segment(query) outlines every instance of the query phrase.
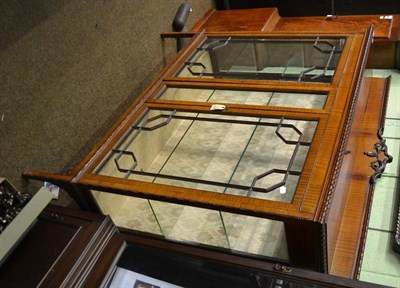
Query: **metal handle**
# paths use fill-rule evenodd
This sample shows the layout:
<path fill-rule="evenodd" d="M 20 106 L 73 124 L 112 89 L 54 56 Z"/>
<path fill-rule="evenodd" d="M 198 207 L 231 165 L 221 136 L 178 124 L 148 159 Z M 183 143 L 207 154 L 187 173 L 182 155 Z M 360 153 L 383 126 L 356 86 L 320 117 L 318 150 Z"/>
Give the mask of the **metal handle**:
<path fill-rule="evenodd" d="M 384 128 L 380 128 L 377 133 L 378 138 L 379 140 L 378 142 L 374 144 L 374 151 L 372 152 L 364 152 L 364 156 L 365 155 L 376 158 L 370 163 L 370 167 L 375 171 L 371 176 L 369 181 L 371 185 L 375 184 L 377 179 L 380 178 L 385 169 L 387 163 L 391 163 L 393 159 L 393 158 L 388 152 L 388 148 L 386 144 L 386 140 L 382 136 Z M 382 158 L 381 156 L 383 152 L 384 157 Z"/>

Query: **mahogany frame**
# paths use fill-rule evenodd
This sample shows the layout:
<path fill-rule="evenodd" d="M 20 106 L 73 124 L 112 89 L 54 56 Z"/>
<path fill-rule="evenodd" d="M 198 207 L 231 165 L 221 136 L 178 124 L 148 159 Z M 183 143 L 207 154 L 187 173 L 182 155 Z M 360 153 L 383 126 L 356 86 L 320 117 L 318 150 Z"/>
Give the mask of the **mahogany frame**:
<path fill-rule="evenodd" d="M 285 32 L 269 33 L 260 32 L 196 33 L 187 46 L 179 52 L 159 76 L 128 109 L 84 159 L 69 175 L 52 174 L 28 170 L 24 175 L 32 179 L 51 181 L 65 190 L 85 209 L 99 211 L 89 190 L 98 190 L 117 194 L 156 200 L 277 220 L 284 221 L 288 244 L 291 265 L 322 272 L 336 271 L 332 267 L 340 265 L 336 263 L 333 256 L 337 245 L 341 241 L 340 234 L 343 216 L 346 212 L 346 206 L 351 205 L 346 188 L 351 186 L 351 178 L 342 175 L 352 175 L 353 167 L 343 166 L 344 155 L 348 154 L 348 141 L 353 127 L 352 122 L 358 104 L 357 100 L 362 88 L 362 78 L 374 30 L 371 27 L 364 32 L 346 33 L 289 33 Z M 225 194 L 214 197 L 215 193 L 211 192 L 91 174 L 102 159 L 136 119 L 147 109 L 177 109 L 187 111 L 210 113 L 209 108 L 212 103 L 154 100 L 155 95 L 165 86 L 203 88 L 225 88 L 243 90 L 257 90 L 328 93 L 327 99 L 324 109 L 309 109 L 270 107 L 230 104 L 229 110 L 213 112 L 219 114 L 228 114 L 244 116 L 289 116 L 295 118 L 318 120 L 319 124 L 314 136 L 312 144 L 300 179 L 292 203 L 282 203 Z M 236 37 L 345 37 L 346 41 L 331 83 L 307 83 L 247 80 L 176 78 L 173 74 L 206 36 L 228 36 Z M 354 258 L 352 263 L 346 264 L 345 272 L 332 272 L 347 277 L 355 277 L 357 269 Z M 359 255 L 359 242 L 350 248 L 352 257 Z M 358 219 L 365 219 L 366 203 L 359 211 Z M 369 198 L 369 188 L 364 197 Z M 358 231 L 357 238 L 363 233 Z"/>

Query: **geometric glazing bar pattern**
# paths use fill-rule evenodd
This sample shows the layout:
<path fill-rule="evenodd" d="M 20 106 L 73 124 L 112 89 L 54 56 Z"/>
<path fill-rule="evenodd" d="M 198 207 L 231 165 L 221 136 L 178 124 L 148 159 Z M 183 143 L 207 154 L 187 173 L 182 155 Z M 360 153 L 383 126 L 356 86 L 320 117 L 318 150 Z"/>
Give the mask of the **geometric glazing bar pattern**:
<path fill-rule="evenodd" d="M 200 77 L 201 77 L 206 73 L 207 69 L 201 62 L 197 62 L 204 52 L 210 50 L 214 51 L 221 48 L 226 46 L 229 42 L 231 39 L 231 37 L 228 37 L 222 44 L 220 40 L 218 40 L 208 43 L 202 47 L 201 48 L 197 48 L 198 53 L 196 57 L 195 57 L 190 61 L 185 62 L 185 64 L 192 75 L 196 75 Z M 202 68 L 201 72 L 197 72 L 192 69 L 195 66 Z"/>
<path fill-rule="evenodd" d="M 280 169 L 272 169 L 265 172 L 259 175 L 255 176 L 249 189 L 247 196 L 249 197 L 254 190 L 258 181 L 270 175 L 275 173 L 280 174 L 284 174 L 283 180 L 266 188 L 265 188 L 260 191 L 260 189 L 256 189 L 260 192 L 267 193 L 272 191 L 278 188 L 285 186 L 289 175 L 301 175 L 301 172 L 296 172 L 292 171 L 292 167 L 294 163 L 297 154 L 300 146 L 303 145 L 309 146 L 312 142 L 306 142 L 302 141 L 303 135 L 301 131 L 295 126 L 290 123 L 284 126 L 290 128 L 298 135 L 297 140 L 290 140 L 285 138 L 280 131 L 283 124 L 284 118 L 282 117 L 277 127 L 275 132 L 278 137 L 286 144 L 291 145 L 295 145 L 295 147 L 289 162 L 286 170 Z"/>
<path fill-rule="evenodd" d="M 255 39 L 236 39 L 230 37 L 226 39 L 221 39 L 208 43 L 201 47 L 197 48 L 197 53 L 193 58 L 185 62 L 186 67 L 193 76 L 201 77 L 205 76 L 212 77 L 238 78 L 245 77 L 248 79 L 267 80 L 290 80 L 295 81 L 296 78 L 298 82 L 305 81 L 311 82 L 316 81 L 329 82 L 331 76 L 326 75 L 329 69 L 334 55 L 341 53 L 345 43 L 344 39 L 340 39 L 339 44 L 336 45 L 327 40 L 320 40 L 320 37 L 317 37 L 312 47 L 317 50 L 322 54 L 329 54 L 324 66 L 314 66 L 306 67 L 298 73 L 294 73 L 286 74 L 285 72 L 279 73 L 267 73 L 252 71 L 241 72 L 235 71 L 219 71 L 207 72 L 207 67 L 202 63 L 198 61 L 205 52 L 210 50 L 214 51 L 226 46 L 229 42 L 236 43 L 261 43 L 265 40 Z M 316 70 L 321 70 L 323 71 L 315 75 L 308 75 L 306 74 Z M 194 70 L 193 67 L 198 67 L 201 69 Z"/>
<path fill-rule="evenodd" d="M 160 119 L 165 118 L 163 115 L 158 115 L 145 120 L 141 126 L 132 127 L 129 131 L 136 130 L 132 138 L 126 143 L 122 149 L 118 149 L 114 148 L 112 150 L 113 153 L 118 153 L 114 160 L 116 166 L 118 171 L 125 173 L 124 178 L 128 178 L 134 171 L 138 164 L 137 159 L 135 155 L 132 151 L 128 150 L 128 148 L 134 141 L 139 135 L 141 131 L 145 130 L 146 131 L 153 131 L 169 124 L 176 111 L 177 110 L 173 110 L 171 114 L 164 121 L 157 124 L 152 125 L 152 123 Z M 126 169 L 122 167 L 119 162 L 123 155 L 129 155 L 132 159 L 132 164 L 130 168 Z M 119 146 L 118 142 L 116 146 Z"/>
<path fill-rule="evenodd" d="M 212 114 L 208 114 L 204 117 L 196 113 L 190 114 L 177 114 L 177 110 L 174 110 L 167 114 L 168 111 L 164 111 L 158 115 L 143 121 L 140 125 L 134 124 L 120 141 L 114 147 L 108 157 L 104 158 L 102 163 L 105 163 L 109 158 L 116 154 L 114 160 L 117 170 L 125 174 L 123 178 L 127 178 L 132 174 L 142 176 L 149 176 L 154 178 L 167 179 L 215 186 L 248 191 L 248 197 L 253 192 L 268 193 L 282 186 L 285 186 L 289 175 L 296 176 L 300 176 L 302 172 L 292 169 L 298 151 L 301 146 L 311 146 L 311 140 L 307 141 L 303 139 L 303 134 L 293 123 L 284 123 L 285 119 L 281 118 L 279 122 L 268 122 L 251 119 L 247 120 L 231 118 L 211 118 Z M 134 152 L 128 149 L 142 131 L 153 131 L 167 125 L 172 119 L 196 121 L 202 121 L 235 124 L 240 124 L 264 127 L 275 127 L 275 134 L 287 145 L 293 145 L 295 146 L 286 169 L 280 169 L 274 168 L 254 177 L 250 185 L 237 184 L 189 177 L 135 170 L 138 164 L 138 160 Z M 273 184 L 269 187 L 259 187 L 256 185 L 258 181 L 274 173 L 283 175 L 283 179 L 277 183 Z M 123 156 L 132 158 L 131 163 L 127 165 L 129 167 L 122 167 L 120 161 Z M 292 140 L 285 136 L 284 129 L 288 131 L 292 131 Z M 154 121 L 161 120 L 162 121 L 154 125 Z M 101 163 L 96 170 L 99 171 L 102 165 Z"/>
<path fill-rule="evenodd" d="M 316 75 L 312 76 L 311 75 L 311 80 L 315 80 L 324 76 L 326 76 L 326 74 L 329 68 L 334 55 L 334 54 L 338 54 L 341 53 L 344 45 L 344 43 L 343 39 L 340 40 L 339 47 L 333 44 L 328 41 L 320 41 L 318 36 L 313 46 L 318 51 L 323 54 L 329 54 L 329 56 L 326 62 L 322 72 Z M 301 71 L 298 78 L 298 82 L 300 82 L 306 74 L 318 69 L 318 67 L 314 66 L 306 68 L 305 69 Z M 331 49 L 326 49 L 320 48 L 321 44 L 325 44 Z"/>

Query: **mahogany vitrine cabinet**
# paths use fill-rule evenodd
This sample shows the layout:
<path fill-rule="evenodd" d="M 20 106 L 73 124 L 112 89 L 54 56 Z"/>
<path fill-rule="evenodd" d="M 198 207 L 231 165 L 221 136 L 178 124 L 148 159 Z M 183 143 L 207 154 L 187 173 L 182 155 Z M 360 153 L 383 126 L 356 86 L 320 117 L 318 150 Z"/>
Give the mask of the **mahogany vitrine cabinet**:
<path fill-rule="evenodd" d="M 378 150 L 374 150 L 387 92 L 388 81 L 364 77 L 364 69 L 373 33 L 373 28 L 358 33 L 244 32 L 215 33 L 196 32 L 190 41 L 175 57 L 159 76 L 132 105 L 82 162 L 68 176 L 29 171 L 24 174 L 31 178 L 51 181 L 69 192 L 83 208 L 108 214 L 119 228 L 126 232 L 142 231 L 173 242 L 190 244 L 224 252 L 347 277 L 356 277 L 363 249 L 364 230 L 374 180 L 385 167 L 375 164 L 387 162 Z"/>

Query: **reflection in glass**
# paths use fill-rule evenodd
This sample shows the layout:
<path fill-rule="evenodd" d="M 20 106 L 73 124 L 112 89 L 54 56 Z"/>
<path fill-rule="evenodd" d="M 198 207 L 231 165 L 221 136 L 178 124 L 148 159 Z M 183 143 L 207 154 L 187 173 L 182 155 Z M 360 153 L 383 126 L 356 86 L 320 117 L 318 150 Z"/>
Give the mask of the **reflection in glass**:
<path fill-rule="evenodd" d="M 103 175 L 216 192 L 290 203 L 292 199 L 317 125 L 317 121 L 296 120 L 271 118 L 226 116 L 210 114 L 203 114 L 169 111 L 148 110 L 138 123 L 132 126 L 122 139 L 109 153 L 94 172 Z"/>
<path fill-rule="evenodd" d="M 242 38 L 228 37 L 224 38 L 208 37 L 187 60 L 184 66 L 177 72 L 176 77 L 201 77 L 268 80 L 319 82 L 330 83 L 345 42 L 345 38 L 295 38 L 287 39 L 265 38 Z"/>
<path fill-rule="evenodd" d="M 202 89 L 184 88 L 177 88 L 167 87 L 159 97 L 160 100 L 187 101 L 205 102 L 224 103 L 271 106 L 275 106 L 312 109 L 323 109 L 326 99 L 327 94 L 305 93 L 275 92 L 261 91 L 249 91 L 227 90 Z"/>
<path fill-rule="evenodd" d="M 288 255 L 285 232 L 283 222 L 237 214 L 170 203 L 144 199 L 96 191 L 91 191 L 102 212 L 110 216 L 115 224 L 120 227 L 161 235 L 171 240 L 220 247 L 233 251 L 288 260 Z"/>

